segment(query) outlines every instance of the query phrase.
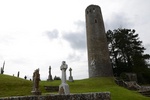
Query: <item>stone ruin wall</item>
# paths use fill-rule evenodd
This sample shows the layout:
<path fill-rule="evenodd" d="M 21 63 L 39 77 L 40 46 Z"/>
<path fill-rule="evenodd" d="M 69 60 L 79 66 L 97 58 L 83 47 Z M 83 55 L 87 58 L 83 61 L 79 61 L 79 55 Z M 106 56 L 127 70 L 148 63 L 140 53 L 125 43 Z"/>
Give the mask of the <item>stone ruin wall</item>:
<path fill-rule="evenodd" d="M 78 94 L 64 95 L 52 95 L 38 96 L 26 96 L 14 97 L 10 97 L 0 98 L 0 100 L 111 100 L 111 97 L 109 92 L 101 92 L 97 93 L 90 93 Z"/>

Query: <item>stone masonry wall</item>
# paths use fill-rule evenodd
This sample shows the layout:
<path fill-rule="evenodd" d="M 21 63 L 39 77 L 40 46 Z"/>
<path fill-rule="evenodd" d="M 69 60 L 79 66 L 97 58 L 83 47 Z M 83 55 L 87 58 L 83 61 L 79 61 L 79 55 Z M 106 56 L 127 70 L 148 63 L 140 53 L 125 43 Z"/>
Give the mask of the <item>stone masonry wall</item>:
<path fill-rule="evenodd" d="M 100 92 L 98 93 L 90 93 L 78 94 L 64 95 L 52 95 L 38 96 L 25 96 L 11 97 L 0 98 L 0 100 L 111 100 L 111 97 L 109 92 Z"/>
<path fill-rule="evenodd" d="M 91 5 L 86 8 L 86 29 L 87 43 L 88 57 L 88 61 L 89 77 L 112 77 L 113 75 L 112 67 L 110 62 L 108 46 L 107 40 L 105 32 L 104 24 L 101 10 L 99 6 L 95 5 Z"/>

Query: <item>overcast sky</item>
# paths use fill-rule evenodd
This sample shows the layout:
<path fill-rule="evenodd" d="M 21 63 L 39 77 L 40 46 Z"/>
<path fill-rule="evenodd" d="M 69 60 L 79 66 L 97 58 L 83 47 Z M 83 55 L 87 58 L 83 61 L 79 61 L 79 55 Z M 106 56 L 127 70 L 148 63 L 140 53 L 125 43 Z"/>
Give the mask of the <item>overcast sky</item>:
<path fill-rule="evenodd" d="M 0 2 L 0 62 L 1 68 L 5 60 L 5 74 L 13 75 L 17 76 L 17 72 L 20 71 L 20 77 L 24 77 L 26 75 L 28 79 L 32 78 L 32 75 L 35 69 L 39 68 L 42 81 L 48 79 L 48 69 L 50 65 L 52 69 L 52 76 L 54 77 L 55 75 L 61 77 L 61 73 L 60 68 L 62 61 L 66 61 L 68 67 L 73 69 L 72 72 L 74 79 L 81 79 L 88 78 L 88 67 L 87 54 L 86 39 L 85 16 L 85 8 L 91 4 L 99 5 L 101 8 L 103 16 L 105 26 L 105 30 L 111 29 L 111 30 L 119 28 L 119 27 L 124 28 L 135 29 L 137 34 L 139 34 L 139 37 L 143 44 L 146 49 L 148 49 L 144 52 L 150 54 L 150 44 L 149 40 L 150 36 L 150 0 L 2 0 Z M 67 80 L 69 76 L 69 70 L 67 70 Z"/>

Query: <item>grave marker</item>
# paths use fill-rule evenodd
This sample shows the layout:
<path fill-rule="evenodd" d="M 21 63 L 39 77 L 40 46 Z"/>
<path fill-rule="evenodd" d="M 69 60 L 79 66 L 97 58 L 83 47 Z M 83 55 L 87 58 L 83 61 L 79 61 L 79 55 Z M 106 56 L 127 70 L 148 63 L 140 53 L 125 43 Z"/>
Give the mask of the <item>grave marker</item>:
<path fill-rule="evenodd" d="M 62 72 L 61 85 L 59 85 L 59 94 L 62 95 L 66 95 L 70 94 L 69 87 L 69 86 L 66 82 L 66 71 L 68 67 L 68 66 L 65 61 L 62 61 L 62 66 L 61 64 L 60 69 Z"/>

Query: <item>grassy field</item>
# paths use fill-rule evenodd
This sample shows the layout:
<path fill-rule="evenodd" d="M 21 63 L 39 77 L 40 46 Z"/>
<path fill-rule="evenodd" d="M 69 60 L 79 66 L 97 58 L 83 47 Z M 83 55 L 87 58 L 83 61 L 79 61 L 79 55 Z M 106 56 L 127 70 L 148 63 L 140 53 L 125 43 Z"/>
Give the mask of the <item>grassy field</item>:
<path fill-rule="evenodd" d="M 32 86 L 32 82 L 30 81 L 25 80 L 20 78 L 15 77 L 6 75 L 1 75 L 0 73 L 0 97 L 10 96 L 19 95 L 25 95 L 30 94 Z"/>
<path fill-rule="evenodd" d="M 93 78 L 80 80 L 76 80 L 73 82 L 67 82 L 69 85 L 71 94 L 72 93 L 79 93 L 96 92 L 111 92 L 111 96 L 112 100 L 150 100 L 150 98 L 149 97 L 145 97 L 135 91 L 131 91 L 119 86 L 115 84 L 114 79 L 111 77 L 103 77 L 99 78 Z M 0 97 L 11 96 L 13 96 L 18 95 L 16 96 L 25 95 L 31 95 L 32 86 L 32 82 L 27 80 L 21 79 L 19 78 L 6 75 L 1 75 L 0 73 Z M 55 81 L 49 82 L 45 81 L 41 81 L 40 84 L 40 90 L 41 90 L 43 94 L 49 94 L 45 91 L 44 86 L 59 86 L 61 82 L 62 81 Z"/>

